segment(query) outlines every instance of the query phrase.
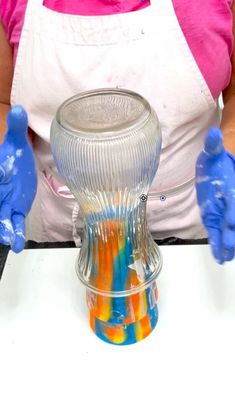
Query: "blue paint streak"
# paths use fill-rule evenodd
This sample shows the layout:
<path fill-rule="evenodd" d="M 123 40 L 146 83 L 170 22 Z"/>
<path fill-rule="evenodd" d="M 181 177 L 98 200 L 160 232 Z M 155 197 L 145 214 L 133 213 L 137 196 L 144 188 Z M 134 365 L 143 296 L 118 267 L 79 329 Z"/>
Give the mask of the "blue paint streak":
<path fill-rule="evenodd" d="M 106 337 L 105 332 L 105 328 L 110 325 L 96 318 L 95 321 L 95 328 L 96 334 L 99 338 L 107 343 L 119 346 L 131 345 L 137 342 L 135 333 L 134 326 L 137 323 L 132 323 L 128 325 L 122 325 L 125 330 L 126 334 L 126 338 L 123 343 L 119 344 L 114 343 L 112 342 Z M 149 315 L 152 329 L 154 329 L 157 323 L 158 319 L 158 312 L 157 305 L 156 307 L 152 309 Z"/>

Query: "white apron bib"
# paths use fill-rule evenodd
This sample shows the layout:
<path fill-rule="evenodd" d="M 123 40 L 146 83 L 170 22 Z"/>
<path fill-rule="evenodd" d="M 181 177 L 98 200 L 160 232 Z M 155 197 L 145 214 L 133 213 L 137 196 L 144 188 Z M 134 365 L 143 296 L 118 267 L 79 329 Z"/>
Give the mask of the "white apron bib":
<path fill-rule="evenodd" d="M 50 151 L 49 140 L 51 122 L 59 105 L 66 99 L 84 90 L 106 87 L 120 87 L 133 90 L 143 95 L 155 109 L 161 124 L 163 139 L 163 146 L 159 169 L 150 191 L 148 203 L 148 220 L 150 228 L 155 238 L 174 236 L 185 238 L 200 238 L 206 236 L 202 226 L 196 200 L 194 182 L 195 160 L 202 147 L 204 136 L 209 126 L 219 124 L 220 116 L 219 109 L 195 61 L 178 22 L 171 0 L 152 0 L 151 6 L 138 11 L 121 14 L 101 16 L 77 16 L 58 13 L 43 7 L 43 0 L 28 0 L 26 14 L 16 62 L 11 99 L 12 105 L 18 103 L 25 107 L 29 116 L 29 125 L 36 134 L 34 149 L 38 161 L 39 181 L 38 192 L 28 222 L 28 238 L 37 241 L 63 241 L 73 239 L 73 228 L 72 213 L 74 213 L 75 201 L 63 184 L 56 171 Z M 81 221 L 78 217 L 77 228 L 83 227 Z"/>

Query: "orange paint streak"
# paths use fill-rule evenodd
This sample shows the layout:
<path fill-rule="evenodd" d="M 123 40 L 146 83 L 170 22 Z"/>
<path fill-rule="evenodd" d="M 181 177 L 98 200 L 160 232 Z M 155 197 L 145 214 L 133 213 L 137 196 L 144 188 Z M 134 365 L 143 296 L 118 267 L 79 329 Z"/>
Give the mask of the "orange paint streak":
<path fill-rule="evenodd" d="M 95 314 L 98 319 L 104 321 L 108 321 L 111 316 L 111 304 L 112 300 L 111 297 L 106 297 L 99 295 L 97 295 L 96 307 L 94 311 Z"/>
<path fill-rule="evenodd" d="M 135 330 L 136 340 L 139 341 L 143 339 L 144 338 L 149 335 L 152 330 L 152 329 L 149 317 L 147 314 L 144 318 L 137 322 L 136 323 L 134 328 Z"/>
<path fill-rule="evenodd" d="M 93 249 L 95 252 L 93 256 L 96 266 L 97 272 L 94 285 L 101 290 L 108 291 L 112 291 L 113 278 L 114 272 L 114 262 L 123 248 L 125 243 L 123 224 L 116 220 L 108 220 L 101 223 L 103 237 L 99 237 L 97 241 L 97 247 Z M 126 310 L 128 315 L 125 320 L 124 325 L 132 324 L 136 335 L 136 341 L 143 339 L 152 331 L 151 322 L 148 314 L 148 306 L 146 290 L 126 297 Z M 90 303 L 90 326 L 95 333 L 95 320 L 97 317 L 100 321 L 107 322 L 111 318 L 113 313 L 112 308 L 112 297 L 103 296 L 96 294 Z M 103 333 L 109 341 L 115 344 L 121 344 L 125 342 L 127 338 L 127 333 L 123 325 L 109 325 L 101 328 Z M 131 289 L 140 285 L 136 270 L 129 269 L 129 273 L 127 286 Z M 158 300 L 158 289 L 151 286 L 151 298 Z M 116 263 L 122 265 L 122 261 Z"/>
<path fill-rule="evenodd" d="M 140 308 L 140 296 L 139 292 L 128 297 L 128 300 L 126 300 L 127 308 L 129 315 L 125 320 L 125 324 L 129 324 L 136 321 L 137 320 L 139 320 Z"/>
<path fill-rule="evenodd" d="M 106 337 L 110 341 L 116 344 L 120 344 L 124 342 L 126 338 L 126 334 L 122 326 L 121 328 L 120 328 L 116 326 L 114 327 L 106 327 L 104 333 Z"/>
<path fill-rule="evenodd" d="M 129 279 L 129 288 L 137 287 L 140 283 L 139 278 L 138 280 L 137 272 L 134 270 L 130 270 Z"/>
<path fill-rule="evenodd" d="M 90 325 L 91 329 L 95 332 L 96 331 L 95 328 L 95 316 L 93 312 L 94 311 L 90 311 Z"/>
<path fill-rule="evenodd" d="M 145 338 L 152 330 L 152 328 L 149 316 L 147 315 L 142 319 L 140 320 L 140 324 L 142 333 L 142 337 Z"/>

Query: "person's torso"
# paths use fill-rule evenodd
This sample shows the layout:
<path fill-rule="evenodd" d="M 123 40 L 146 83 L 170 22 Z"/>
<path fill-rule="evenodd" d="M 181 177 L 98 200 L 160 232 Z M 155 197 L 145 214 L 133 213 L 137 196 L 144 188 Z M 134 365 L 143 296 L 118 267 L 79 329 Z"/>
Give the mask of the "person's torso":
<path fill-rule="evenodd" d="M 172 0 L 173 5 L 181 28 L 196 61 L 215 99 L 227 85 L 230 79 L 231 71 L 230 57 L 232 49 L 232 22 L 231 7 L 233 0 Z M 45 0 L 42 5 L 57 12 L 68 14 L 92 15 L 121 13 L 126 12 L 132 12 L 149 6 L 150 0 L 126 0 L 98 0 L 78 2 L 71 0 Z M 13 47 L 14 53 L 14 57 L 16 57 L 28 0 L 2 0 L 0 6 L 0 17 L 4 23 L 9 41 Z"/>
<path fill-rule="evenodd" d="M 145 7 L 127 12 L 120 12 L 103 15 L 76 15 L 55 10 L 47 1 L 37 0 L 29 0 L 17 58 L 12 90 L 11 104 L 20 103 L 28 110 L 30 126 L 42 140 L 49 142 L 51 122 L 59 105 L 67 98 L 82 91 L 102 87 L 121 87 L 136 91 L 144 96 L 156 111 L 160 121 L 163 139 L 160 167 L 151 189 L 149 205 L 151 213 L 150 226 L 152 231 L 181 228 L 181 235 L 193 225 L 194 218 L 199 224 L 199 215 L 195 208 L 196 204 L 193 186 L 196 157 L 201 149 L 206 131 L 211 124 L 219 124 L 219 112 L 217 103 L 212 94 L 212 90 L 192 52 L 176 13 L 176 3 L 169 0 L 154 0 Z M 46 171 L 53 166 L 52 158 L 44 154 L 41 145 L 39 150 L 42 166 L 46 166 Z M 223 36 L 218 26 L 213 31 L 213 40 L 207 35 L 204 41 L 210 44 Z M 221 63 L 223 79 L 227 74 L 227 84 L 230 74 L 230 62 Z M 223 39 L 229 59 L 229 40 Z M 223 0 L 224 7 L 229 15 L 229 4 Z M 220 13 L 212 2 L 210 10 Z M 199 45 L 196 33 L 193 40 Z M 187 236 L 196 235 L 188 231 Z M 165 198 L 161 199 L 163 193 Z"/>
<path fill-rule="evenodd" d="M 12 103 L 20 102 L 28 110 L 30 126 L 39 136 L 49 142 L 51 121 L 58 107 L 65 99 L 82 91 L 103 87 L 121 87 L 136 91 L 147 99 L 155 110 L 160 120 L 163 139 L 161 158 L 157 181 L 152 183 L 152 189 L 155 193 L 174 189 L 193 180 L 195 160 L 200 149 L 206 129 L 212 123 L 219 123 L 217 106 L 199 68 L 194 59 L 178 23 L 171 0 L 155 0 L 148 6 L 136 11 L 106 15 L 72 15 L 54 11 L 44 6 L 42 0 L 29 0 L 27 14 L 17 60 L 12 92 Z"/>

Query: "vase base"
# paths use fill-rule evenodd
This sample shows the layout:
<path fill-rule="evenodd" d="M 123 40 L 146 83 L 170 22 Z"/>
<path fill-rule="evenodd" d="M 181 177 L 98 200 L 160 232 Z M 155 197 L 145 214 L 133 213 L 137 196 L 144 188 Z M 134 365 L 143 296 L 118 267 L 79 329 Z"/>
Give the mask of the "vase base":
<path fill-rule="evenodd" d="M 152 332 L 156 325 L 158 320 L 158 309 L 156 304 L 155 307 L 149 311 L 149 313 L 141 319 L 135 322 L 128 324 L 111 324 L 107 322 L 102 321 L 94 316 L 94 314 L 90 311 L 90 325 L 94 333 L 102 340 L 108 343 L 118 345 L 128 345 L 136 343 L 145 338 Z"/>

